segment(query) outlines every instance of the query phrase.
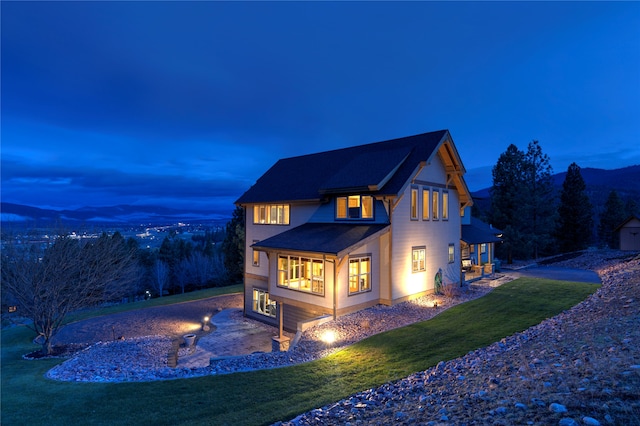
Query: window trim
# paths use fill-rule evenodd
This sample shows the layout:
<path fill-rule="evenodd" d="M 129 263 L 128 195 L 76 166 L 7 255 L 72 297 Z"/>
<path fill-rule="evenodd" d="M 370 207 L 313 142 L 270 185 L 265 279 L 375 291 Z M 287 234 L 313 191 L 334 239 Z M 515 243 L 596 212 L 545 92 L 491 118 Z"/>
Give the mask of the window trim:
<path fill-rule="evenodd" d="M 277 314 L 277 302 L 270 299 L 268 291 L 264 289 L 253 287 L 252 294 L 252 312 L 261 315 L 271 318 L 276 318 Z M 256 299 L 256 294 L 264 295 L 264 309 L 260 310 L 258 304 L 263 301 L 260 299 Z"/>
<path fill-rule="evenodd" d="M 440 191 L 438 190 L 433 189 L 432 192 L 432 200 L 431 205 L 432 221 L 436 221 L 440 220 Z"/>
<path fill-rule="evenodd" d="M 370 292 L 372 291 L 372 259 L 370 254 L 363 255 L 349 256 L 348 282 L 347 284 L 348 296 Z M 351 290 L 351 278 L 354 276 L 357 276 L 358 290 L 354 291 Z M 351 274 L 351 265 L 352 261 L 357 261 L 358 265 L 358 273 L 354 275 Z M 361 266 L 363 260 L 368 260 L 369 271 L 363 273 Z M 363 284 L 362 277 L 366 275 L 368 287 L 363 289 Z"/>
<path fill-rule="evenodd" d="M 335 219 L 338 220 L 366 221 L 375 220 L 375 199 L 372 195 L 362 194 L 355 194 L 351 195 L 338 196 L 335 200 Z M 349 207 L 349 199 L 354 199 L 358 196 L 358 206 L 354 207 Z M 370 204 L 370 215 L 365 217 L 364 215 L 365 209 L 365 204 Z M 340 210 L 341 199 L 344 204 L 344 216 L 340 215 Z M 358 216 L 351 216 L 351 209 L 358 209 Z M 369 203 L 365 203 L 365 199 L 369 200 Z"/>
<path fill-rule="evenodd" d="M 419 197 L 418 188 L 419 187 L 415 186 L 410 188 L 410 219 L 413 220 L 418 220 L 419 214 Z"/>
<path fill-rule="evenodd" d="M 281 288 L 324 297 L 325 293 L 325 276 L 326 270 L 325 261 L 321 258 L 316 258 L 308 256 L 296 255 L 278 254 L 277 259 L 277 265 L 276 286 Z M 322 268 L 321 275 L 314 275 L 314 265 L 321 264 Z M 310 263 L 310 277 L 305 277 L 306 268 L 303 272 L 306 263 Z M 286 269 L 281 269 L 281 264 L 280 260 L 286 258 Z M 301 287 L 301 281 L 308 281 L 308 286 Z M 321 291 L 313 291 L 317 286 L 321 286 Z M 294 287 L 291 286 L 292 281 L 299 283 Z M 297 271 L 293 269 L 295 267 Z M 293 277 L 290 275 L 296 275 Z"/>
<path fill-rule="evenodd" d="M 254 248 L 253 247 L 252 256 L 252 266 L 257 267 L 261 266 L 260 265 L 260 251 L 259 251 Z M 253 244 L 255 244 L 259 242 L 259 240 L 253 240 Z"/>
<path fill-rule="evenodd" d="M 255 204 L 253 207 L 253 225 L 277 225 L 286 226 L 290 224 L 291 209 L 290 204 Z M 272 218 L 272 214 L 275 207 L 275 218 Z"/>
<path fill-rule="evenodd" d="M 420 273 L 426 271 L 426 246 L 413 246 L 411 254 L 412 273 Z M 415 257 L 416 253 L 418 253 L 418 258 Z M 420 260 L 420 253 L 422 253 L 422 257 Z M 420 263 L 422 260 L 422 266 Z"/>
<path fill-rule="evenodd" d="M 423 187 L 422 190 L 422 220 L 425 221 L 429 221 L 430 219 L 430 197 L 431 197 L 429 188 Z"/>
<path fill-rule="evenodd" d="M 442 215 L 442 220 L 445 221 L 449 220 L 449 192 L 444 190 L 442 192 L 442 203 L 441 201 L 442 207 L 442 212 L 441 217 Z"/>

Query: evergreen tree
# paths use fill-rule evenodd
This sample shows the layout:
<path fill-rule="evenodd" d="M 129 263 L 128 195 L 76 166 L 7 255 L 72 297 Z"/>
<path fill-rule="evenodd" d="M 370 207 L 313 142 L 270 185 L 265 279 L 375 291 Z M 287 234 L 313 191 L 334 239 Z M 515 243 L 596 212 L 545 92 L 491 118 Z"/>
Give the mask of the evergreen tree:
<path fill-rule="evenodd" d="M 591 240 L 593 229 L 593 209 L 586 192 L 586 185 L 581 175 L 580 168 L 575 162 L 568 167 L 567 174 L 563 183 L 561 195 L 560 204 L 558 211 L 559 216 L 556 233 L 561 252 L 569 252 L 586 249 Z"/>
<path fill-rule="evenodd" d="M 512 263 L 514 255 L 519 258 L 519 250 L 525 243 L 519 230 L 519 224 L 523 215 L 523 207 L 525 200 L 524 186 L 525 154 L 511 143 L 505 152 L 501 154 L 496 165 L 492 168 L 493 182 L 491 190 L 491 206 L 490 219 L 492 224 L 503 231 L 503 243 L 498 248 L 507 258 L 507 263 Z"/>
<path fill-rule="evenodd" d="M 244 209 L 238 206 L 234 211 L 232 218 L 227 224 L 225 230 L 225 238 L 223 242 L 222 249 L 224 256 L 224 265 L 226 269 L 229 280 L 233 283 L 242 281 L 244 272 L 245 246 L 245 220 Z"/>
<path fill-rule="evenodd" d="M 522 227 L 523 233 L 530 242 L 533 258 L 537 258 L 540 253 L 544 253 L 552 245 L 555 224 L 556 206 L 553 183 L 551 177 L 553 172 L 548 155 L 544 154 L 538 140 L 529 143 L 525 159 L 525 184 L 527 191 L 524 206 L 526 210 Z"/>
<path fill-rule="evenodd" d="M 614 189 L 609 194 L 608 198 L 605 204 L 605 209 L 600 218 L 600 222 L 598 228 L 598 235 L 601 242 L 610 248 L 619 248 L 619 236 L 614 232 L 615 228 L 623 222 L 628 216 L 626 212 L 625 205 L 623 201 Z"/>

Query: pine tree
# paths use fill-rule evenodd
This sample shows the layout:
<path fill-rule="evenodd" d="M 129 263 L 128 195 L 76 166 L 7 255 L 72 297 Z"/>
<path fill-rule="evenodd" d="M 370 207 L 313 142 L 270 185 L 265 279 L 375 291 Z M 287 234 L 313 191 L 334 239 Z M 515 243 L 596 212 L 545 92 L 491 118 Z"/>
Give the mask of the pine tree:
<path fill-rule="evenodd" d="M 608 198 L 605 204 L 605 209 L 600 218 L 600 222 L 598 228 L 598 235 L 602 243 L 610 248 L 615 248 L 619 247 L 619 237 L 614 231 L 616 227 L 622 223 L 627 217 L 626 209 L 624 203 L 615 190 L 612 190 L 609 194 Z"/>
<path fill-rule="evenodd" d="M 225 230 L 226 232 L 222 247 L 224 255 L 224 265 L 227 271 L 228 279 L 233 283 L 241 281 L 244 273 L 245 229 L 244 209 L 237 206 L 233 213 L 232 219 L 227 224 Z"/>
<path fill-rule="evenodd" d="M 493 225 L 503 230 L 503 243 L 498 248 L 507 258 L 507 263 L 512 264 L 514 254 L 518 257 L 520 249 L 525 243 L 519 231 L 519 225 L 523 212 L 525 197 L 524 190 L 525 154 L 512 144 L 501 154 L 496 165 L 492 168 L 493 182 L 491 190 L 491 206 L 490 219 Z"/>
<path fill-rule="evenodd" d="M 593 226 L 593 209 L 586 192 L 586 185 L 581 175 L 580 168 L 575 162 L 568 167 L 567 174 L 563 183 L 561 195 L 560 204 L 558 211 L 559 216 L 556 233 L 561 252 L 569 252 L 586 249 L 592 238 Z"/>
<path fill-rule="evenodd" d="M 551 177 L 553 172 L 548 155 L 544 154 L 538 140 L 529 143 L 525 159 L 525 183 L 527 190 L 525 205 L 526 209 L 522 228 L 526 237 L 530 242 L 533 257 L 537 259 L 540 252 L 545 252 L 552 242 L 555 223 L 556 206 L 553 183 Z"/>

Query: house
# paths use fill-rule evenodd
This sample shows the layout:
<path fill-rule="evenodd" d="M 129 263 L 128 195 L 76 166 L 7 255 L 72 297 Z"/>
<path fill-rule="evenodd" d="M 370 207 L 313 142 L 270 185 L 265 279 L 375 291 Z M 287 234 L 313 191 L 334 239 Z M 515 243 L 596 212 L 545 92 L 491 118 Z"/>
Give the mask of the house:
<path fill-rule="evenodd" d="M 618 232 L 619 236 L 620 250 L 625 250 L 640 251 L 640 219 L 636 216 L 631 216 L 616 228 L 614 232 Z"/>
<path fill-rule="evenodd" d="M 235 202 L 245 210 L 246 231 L 245 284 L 245 315 L 279 326 L 281 338 L 283 328 L 290 331 L 302 330 L 307 322 L 324 316 L 333 318 L 379 304 L 392 305 L 434 292 L 434 276 L 442 269 L 444 283 L 459 283 L 461 278 L 460 255 L 462 210 L 473 203 L 464 179 L 465 169 L 448 129 L 392 140 L 279 160 L 248 190 Z"/>
<path fill-rule="evenodd" d="M 462 224 L 461 231 L 461 257 L 463 270 L 471 272 L 473 276 L 478 275 L 482 276 L 483 273 L 490 273 L 494 271 L 495 259 L 495 244 L 502 242 L 502 231 L 476 218 L 471 216 L 471 208 L 465 208 L 461 220 Z"/>

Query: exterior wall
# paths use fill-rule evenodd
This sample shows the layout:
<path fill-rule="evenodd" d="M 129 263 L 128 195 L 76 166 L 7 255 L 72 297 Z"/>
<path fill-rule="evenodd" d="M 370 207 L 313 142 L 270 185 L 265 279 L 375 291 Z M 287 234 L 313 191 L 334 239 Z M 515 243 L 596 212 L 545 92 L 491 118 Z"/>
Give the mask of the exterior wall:
<path fill-rule="evenodd" d="M 357 249 L 341 260 L 337 274 L 336 291 L 337 309 L 341 311 L 352 311 L 357 306 L 370 306 L 378 303 L 380 296 L 380 262 L 381 258 L 379 241 L 376 240 Z M 356 258 L 363 256 L 370 256 L 371 260 L 371 291 L 353 294 L 349 295 L 349 258 Z"/>
<path fill-rule="evenodd" d="M 299 205 L 291 204 L 290 211 L 290 225 L 266 225 L 253 223 L 253 205 L 247 206 L 246 211 L 245 240 L 245 269 L 246 273 L 265 276 L 268 276 L 268 261 L 265 253 L 260 253 L 260 267 L 254 266 L 251 245 L 256 241 L 260 241 L 274 236 L 306 223 L 318 208 L 318 205 L 303 204 Z"/>
<path fill-rule="evenodd" d="M 636 218 L 631 218 L 624 226 L 620 228 L 619 232 L 620 240 L 620 250 L 640 250 L 640 221 Z"/>
<path fill-rule="evenodd" d="M 446 188 L 446 172 L 440 159 L 436 156 L 431 163 L 422 169 L 412 184 L 407 185 L 402 197 L 394 209 L 392 216 L 392 301 L 396 302 L 434 291 L 434 278 L 440 268 L 443 272 L 443 283 L 460 283 L 460 249 L 461 223 L 458 192 L 452 187 Z M 440 205 L 439 220 L 434 220 L 430 216 L 428 221 L 422 218 L 422 189 L 429 189 L 429 198 L 431 198 L 433 189 L 439 191 Z M 412 247 L 424 247 L 426 251 L 426 271 L 412 272 Z M 410 213 L 412 188 L 418 188 L 418 220 L 411 220 Z M 449 193 L 449 220 L 442 220 L 442 194 L 443 190 Z M 455 261 L 450 264 L 448 260 L 448 244 L 454 244 Z M 432 207 L 429 199 L 430 211 Z"/>

